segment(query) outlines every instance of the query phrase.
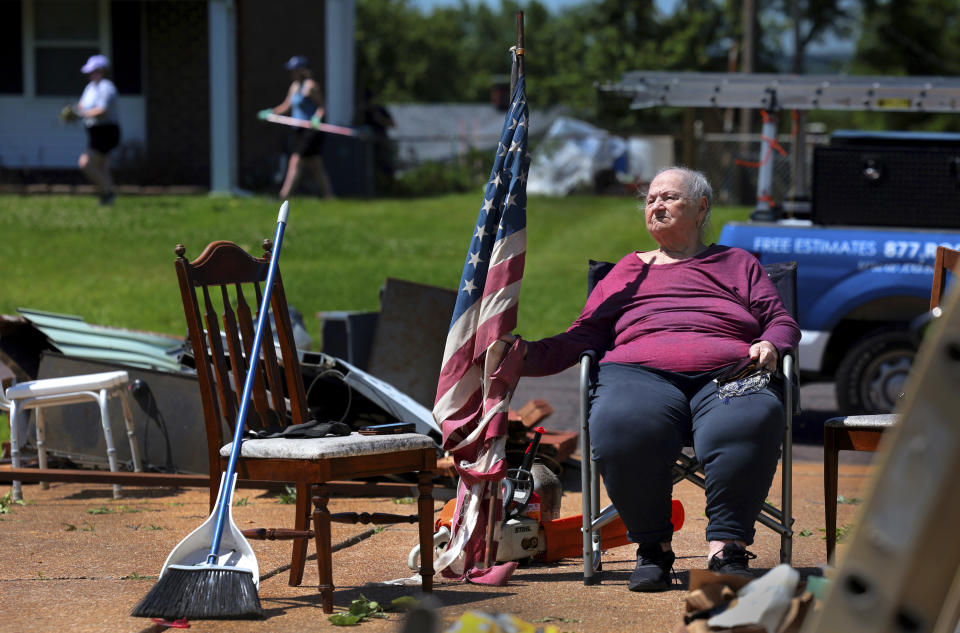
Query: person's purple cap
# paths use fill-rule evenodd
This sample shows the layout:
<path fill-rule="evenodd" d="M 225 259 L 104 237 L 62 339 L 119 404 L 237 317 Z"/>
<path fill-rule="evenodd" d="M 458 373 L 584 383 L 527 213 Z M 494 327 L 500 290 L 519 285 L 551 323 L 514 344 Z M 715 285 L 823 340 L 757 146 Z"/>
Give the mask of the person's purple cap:
<path fill-rule="evenodd" d="M 295 69 L 305 68 L 309 68 L 309 63 L 307 57 L 300 55 L 295 55 L 289 59 L 285 65 L 286 69 L 291 71 Z"/>
<path fill-rule="evenodd" d="M 109 59 L 103 55 L 97 54 L 90 57 L 81 69 L 81 73 L 88 74 L 96 70 L 105 69 L 109 67 Z"/>

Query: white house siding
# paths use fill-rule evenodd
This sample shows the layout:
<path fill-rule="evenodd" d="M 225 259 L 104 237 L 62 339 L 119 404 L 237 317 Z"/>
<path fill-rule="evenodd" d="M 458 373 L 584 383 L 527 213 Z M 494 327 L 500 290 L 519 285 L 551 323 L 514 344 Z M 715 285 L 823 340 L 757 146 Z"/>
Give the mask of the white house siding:
<path fill-rule="evenodd" d="M 80 154 L 86 146 L 86 135 L 81 122 L 62 124 L 57 116 L 63 106 L 70 102 L 70 98 L 50 97 L 29 97 L 5 95 L 0 97 L 0 168 L 22 168 L 26 169 L 75 167 Z M 122 96 L 118 96 L 118 113 L 122 134 L 121 146 L 113 153 L 115 160 L 144 154 L 145 146 L 145 105 L 143 96 Z"/>

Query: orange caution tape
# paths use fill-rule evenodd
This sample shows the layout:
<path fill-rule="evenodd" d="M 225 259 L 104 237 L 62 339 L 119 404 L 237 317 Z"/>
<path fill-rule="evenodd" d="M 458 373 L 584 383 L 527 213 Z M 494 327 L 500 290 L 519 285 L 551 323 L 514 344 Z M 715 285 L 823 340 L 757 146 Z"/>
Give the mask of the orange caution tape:
<path fill-rule="evenodd" d="M 736 165 L 754 168 L 759 168 L 768 162 L 771 156 L 773 151 L 777 151 L 781 156 L 787 156 L 787 152 L 779 143 L 776 139 L 761 135 L 762 142 L 766 143 L 766 150 L 761 160 L 758 162 L 735 159 L 734 162 Z M 770 115 L 765 111 L 761 111 L 762 118 L 764 123 L 770 122 Z M 794 122 L 794 129 L 790 136 L 795 136 L 797 115 L 795 110 L 793 114 Z"/>

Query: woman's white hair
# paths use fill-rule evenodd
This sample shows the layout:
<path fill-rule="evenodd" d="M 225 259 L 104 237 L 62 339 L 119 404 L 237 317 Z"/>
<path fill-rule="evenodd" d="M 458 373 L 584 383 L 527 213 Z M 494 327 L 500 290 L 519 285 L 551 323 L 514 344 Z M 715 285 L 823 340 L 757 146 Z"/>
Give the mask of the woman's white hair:
<path fill-rule="evenodd" d="M 702 242 L 704 237 L 712 232 L 712 228 L 710 224 L 710 218 L 713 193 L 712 188 L 706 176 L 702 172 L 682 166 L 677 165 L 660 169 L 654 178 L 666 172 L 679 172 L 683 176 L 685 183 L 688 197 L 698 203 L 701 198 L 705 198 L 707 203 L 706 215 L 704 221 L 699 228 L 700 237 Z"/>

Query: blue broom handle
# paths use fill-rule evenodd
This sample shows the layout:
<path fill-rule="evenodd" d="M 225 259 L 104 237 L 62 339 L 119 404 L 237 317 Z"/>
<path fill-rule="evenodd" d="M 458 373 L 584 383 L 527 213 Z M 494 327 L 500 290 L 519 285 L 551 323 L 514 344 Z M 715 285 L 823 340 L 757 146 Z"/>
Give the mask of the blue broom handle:
<path fill-rule="evenodd" d="M 230 507 L 232 492 L 232 481 L 240 451 L 249 400 L 258 366 L 261 341 L 270 303 L 283 235 L 289 211 L 289 204 L 286 200 L 282 205 L 279 213 L 273 247 L 256 327 L 254 339 L 250 355 L 250 364 L 246 376 L 242 394 L 240 407 L 237 418 L 231 451 L 218 503 L 218 510 L 214 532 L 207 563 L 211 565 L 216 562 L 226 521 Z"/>

